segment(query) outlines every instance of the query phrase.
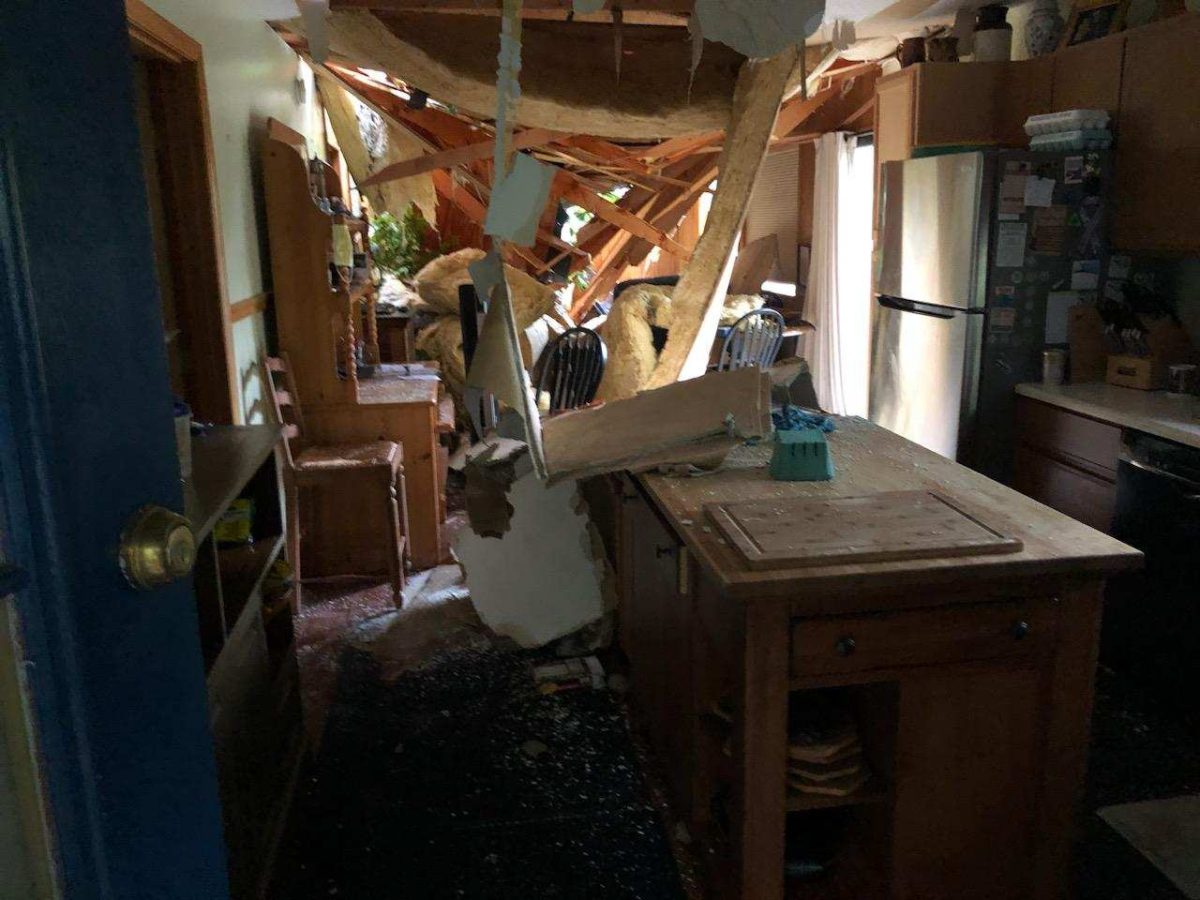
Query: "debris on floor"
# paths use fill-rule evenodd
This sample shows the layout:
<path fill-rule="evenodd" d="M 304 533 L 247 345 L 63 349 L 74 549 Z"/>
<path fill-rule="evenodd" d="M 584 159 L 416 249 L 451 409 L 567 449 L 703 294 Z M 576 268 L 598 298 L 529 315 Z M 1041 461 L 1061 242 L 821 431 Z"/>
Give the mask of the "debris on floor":
<path fill-rule="evenodd" d="M 435 653 L 425 664 L 386 681 L 376 655 L 350 647 L 343 652 L 339 683 L 316 762 L 302 780 L 272 895 L 290 900 L 405 898 L 559 898 L 681 900 L 684 896 L 666 828 L 643 778 L 623 711 L 608 690 L 577 690 L 543 694 L 535 686 L 529 654 L 491 647 L 464 647 Z"/>

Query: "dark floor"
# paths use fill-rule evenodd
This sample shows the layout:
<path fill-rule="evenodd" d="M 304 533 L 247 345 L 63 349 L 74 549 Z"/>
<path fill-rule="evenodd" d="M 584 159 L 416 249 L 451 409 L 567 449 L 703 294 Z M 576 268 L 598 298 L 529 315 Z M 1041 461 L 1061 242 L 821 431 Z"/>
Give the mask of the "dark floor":
<path fill-rule="evenodd" d="M 389 612 L 388 591 L 373 585 L 309 591 L 308 608 L 298 621 L 298 645 L 316 760 L 302 779 L 272 894 L 277 900 L 441 898 L 652 898 L 662 900 L 684 897 L 669 832 L 691 897 L 696 895 L 693 861 L 650 792 L 618 697 L 606 691 L 577 691 L 547 696 L 536 691 L 530 675 L 530 656 L 498 645 L 478 621 L 451 566 L 420 578 L 404 613 Z M 1078 900 L 1184 900 L 1184 895 L 1094 812 L 1105 805 L 1200 793 L 1200 720 L 1183 718 L 1103 667 L 1099 673 L 1086 798 L 1074 868 Z"/>
<path fill-rule="evenodd" d="M 1094 813 L 1097 809 L 1114 804 L 1200 793 L 1200 717 L 1186 716 L 1163 706 L 1142 690 L 1103 667 L 1099 671 L 1088 768 L 1085 817 L 1076 850 L 1075 873 L 1079 900 L 1186 900 L 1185 895 L 1111 827 Z M 1196 686 L 1179 685 L 1180 691 L 1194 697 Z"/>
<path fill-rule="evenodd" d="M 320 753 L 296 800 L 293 829 L 284 846 L 276 896 L 297 900 L 335 896 L 357 900 L 397 898 L 638 898 L 669 900 L 683 895 L 663 825 L 649 799 L 621 708 L 608 691 L 578 690 L 548 695 L 536 691 L 527 654 L 484 645 L 439 651 L 427 663 L 388 682 L 375 655 L 349 646 L 344 651 L 337 693 L 326 719 Z"/>

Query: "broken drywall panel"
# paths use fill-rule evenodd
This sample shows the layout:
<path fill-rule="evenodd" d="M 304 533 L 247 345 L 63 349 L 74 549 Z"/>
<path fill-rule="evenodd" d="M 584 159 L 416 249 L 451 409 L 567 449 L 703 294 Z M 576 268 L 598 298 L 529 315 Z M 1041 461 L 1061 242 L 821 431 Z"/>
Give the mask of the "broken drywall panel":
<path fill-rule="evenodd" d="M 520 415 L 524 422 L 526 439 L 535 471 L 541 478 L 546 476 L 545 461 L 542 445 L 541 424 L 528 374 L 522 363 L 519 333 L 516 324 L 509 289 L 497 247 L 493 247 L 486 257 L 469 265 L 478 296 L 488 300 L 488 308 L 466 382 L 468 387 L 489 392 Z"/>
<path fill-rule="evenodd" d="M 328 56 L 329 50 L 329 35 L 327 18 L 330 10 L 328 0 L 296 0 L 299 10 L 308 38 L 308 50 L 314 61 L 318 63 L 324 63 Z"/>
<path fill-rule="evenodd" d="M 484 233 L 526 247 L 534 246 L 539 220 L 548 200 L 550 186 L 557 168 L 541 163 L 527 154 L 519 153 L 514 155 L 512 169 L 493 187 L 484 225 Z"/>
<path fill-rule="evenodd" d="M 751 58 L 769 58 L 790 47 L 800 45 L 822 25 L 825 9 L 825 0 L 696 0 L 694 10 L 700 29 L 707 40 L 720 42 Z"/>
<path fill-rule="evenodd" d="M 522 42 L 522 97 L 517 113 L 519 124 L 611 138 L 646 141 L 719 129 L 728 121 L 736 68 L 743 58 L 730 48 L 715 43 L 706 48 L 689 100 L 686 75 L 692 50 L 686 41 L 663 41 L 661 28 L 625 28 L 620 85 L 595 75 L 612 69 L 612 45 L 606 40 L 597 40 L 592 29 L 527 29 Z M 498 32 L 495 17 L 467 15 L 449 17 L 440 13 L 415 10 L 392 10 L 381 18 L 364 9 L 338 8 L 329 17 L 331 52 L 364 67 L 382 70 L 407 82 L 417 84 L 440 101 L 481 118 L 492 118 L 496 105 L 496 67 Z M 301 36 L 305 33 L 303 22 L 295 18 L 275 26 Z"/>
<path fill-rule="evenodd" d="M 719 163 L 720 176 L 706 226 L 673 294 L 673 324 L 648 387 L 660 387 L 681 379 L 697 377 L 706 370 L 731 272 L 736 239 L 740 231 L 759 170 L 766 153 L 780 104 L 800 55 L 795 46 L 766 61 L 746 60 L 739 74 L 730 126 Z"/>
<path fill-rule="evenodd" d="M 489 437 L 468 449 L 464 465 L 465 479 L 464 499 L 469 525 L 475 533 L 484 537 L 502 537 L 509 529 L 513 508 L 507 496 L 514 481 L 533 470 L 525 443 L 505 438 Z"/>
<path fill-rule="evenodd" d="M 597 407 L 565 413 L 547 419 L 541 428 L 550 480 L 581 477 L 625 469 L 640 471 L 667 463 L 682 463 L 705 459 L 750 440 L 762 439 L 771 433 L 770 377 L 756 367 L 739 370 L 711 373 L 697 379 L 681 382 Z"/>
<path fill-rule="evenodd" d="M 598 620 L 610 605 L 611 583 L 609 567 L 586 514 L 586 507 L 574 480 L 550 486 L 530 474 L 513 482 L 509 498 L 513 510 L 509 528 L 501 538 L 481 536 L 464 528 L 455 539 L 454 550 L 465 571 L 467 584 L 478 615 L 497 634 L 509 637 L 525 648 L 539 647 Z"/>

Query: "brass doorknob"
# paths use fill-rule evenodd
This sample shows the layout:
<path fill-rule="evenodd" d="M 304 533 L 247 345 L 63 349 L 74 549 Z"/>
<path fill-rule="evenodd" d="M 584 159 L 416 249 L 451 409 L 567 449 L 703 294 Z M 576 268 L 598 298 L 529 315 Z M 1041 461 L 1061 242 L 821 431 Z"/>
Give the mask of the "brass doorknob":
<path fill-rule="evenodd" d="M 196 543 L 189 520 L 177 513 L 159 506 L 146 506 L 136 512 L 122 534 L 120 546 L 120 564 L 122 572 L 131 585 L 140 590 L 150 590 L 185 577 L 191 572 L 196 557 Z"/>

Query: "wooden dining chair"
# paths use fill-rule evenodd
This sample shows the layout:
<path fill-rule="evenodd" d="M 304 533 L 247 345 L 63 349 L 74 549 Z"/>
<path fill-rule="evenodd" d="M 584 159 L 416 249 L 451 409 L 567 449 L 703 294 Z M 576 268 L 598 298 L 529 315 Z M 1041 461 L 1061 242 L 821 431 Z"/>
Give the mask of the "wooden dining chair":
<path fill-rule="evenodd" d="M 774 364 L 782 343 L 785 321 L 782 315 L 775 310 L 765 307 L 747 313 L 739 318 L 726 335 L 716 367 L 720 372 L 755 366 L 765 369 Z"/>
<path fill-rule="evenodd" d="M 562 333 L 546 351 L 538 384 L 538 394 L 549 393 L 549 413 L 579 408 L 592 402 L 602 379 L 607 359 L 607 351 L 602 339 L 595 331 L 576 326 Z"/>
<path fill-rule="evenodd" d="M 317 488 L 329 489 L 352 478 L 365 478 L 377 483 L 387 522 L 387 555 L 394 604 L 401 607 L 404 582 L 404 559 L 408 520 L 404 489 L 402 446 L 392 441 L 378 441 L 355 445 L 314 446 L 305 441 L 303 416 L 287 354 L 264 359 L 264 384 L 269 390 L 277 421 L 283 427 L 284 481 L 286 500 L 288 557 L 294 572 L 294 607 L 299 610 L 302 583 L 300 518 L 300 498 L 303 490 Z"/>

